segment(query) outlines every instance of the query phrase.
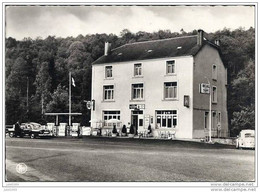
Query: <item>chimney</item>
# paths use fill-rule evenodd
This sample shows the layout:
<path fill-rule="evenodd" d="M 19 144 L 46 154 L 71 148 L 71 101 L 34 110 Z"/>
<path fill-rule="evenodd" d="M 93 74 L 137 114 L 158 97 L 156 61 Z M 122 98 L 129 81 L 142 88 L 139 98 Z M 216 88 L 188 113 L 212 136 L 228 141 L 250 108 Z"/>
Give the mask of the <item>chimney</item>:
<path fill-rule="evenodd" d="M 203 44 L 204 32 L 204 31 L 200 29 L 198 30 L 197 39 L 197 44 L 201 46 Z"/>
<path fill-rule="evenodd" d="M 215 40 L 215 44 L 218 46 L 220 46 L 220 40 Z"/>
<path fill-rule="evenodd" d="M 105 42 L 104 55 L 106 56 L 110 54 L 111 48 L 111 43 L 107 42 Z"/>

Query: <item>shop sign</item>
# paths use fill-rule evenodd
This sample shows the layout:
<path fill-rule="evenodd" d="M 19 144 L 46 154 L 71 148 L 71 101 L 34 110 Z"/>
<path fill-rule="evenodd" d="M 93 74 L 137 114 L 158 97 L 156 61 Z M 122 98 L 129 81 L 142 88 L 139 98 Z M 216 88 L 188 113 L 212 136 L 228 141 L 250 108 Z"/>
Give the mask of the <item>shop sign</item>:
<path fill-rule="evenodd" d="M 200 93 L 205 94 L 210 94 L 210 85 L 205 83 L 201 83 L 200 86 Z"/>
<path fill-rule="evenodd" d="M 145 104 L 130 104 L 129 107 L 129 109 L 145 109 Z"/>

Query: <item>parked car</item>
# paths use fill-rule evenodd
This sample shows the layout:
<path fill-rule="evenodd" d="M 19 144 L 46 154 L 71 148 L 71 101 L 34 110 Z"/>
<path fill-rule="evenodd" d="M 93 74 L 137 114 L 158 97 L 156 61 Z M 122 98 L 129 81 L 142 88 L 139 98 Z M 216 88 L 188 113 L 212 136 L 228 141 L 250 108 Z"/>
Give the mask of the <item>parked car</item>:
<path fill-rule="evenodd" d="M 254 149 L 255 147 L 255 131 L 253 130 L 242 130 L 239 135 L 238 137 L 237 135 L 236 144 L 236 148 L 250 148 Z"/>
<path fill-rule="evenodd" d="M 41 125 L 37 123 L 31 122 L 27 123 L 23 123 L 20 125 L 20 129 L 19 131 L 15 131 L 15 126 L 13 126 L 13 128 L 8 129 L 9 136 L 12 137 L 21 137 L 28 136 L 32 138 L 46 136 L 53 136 L 52 130 L 50 130 L 46 129 L 46 127 Z"/>

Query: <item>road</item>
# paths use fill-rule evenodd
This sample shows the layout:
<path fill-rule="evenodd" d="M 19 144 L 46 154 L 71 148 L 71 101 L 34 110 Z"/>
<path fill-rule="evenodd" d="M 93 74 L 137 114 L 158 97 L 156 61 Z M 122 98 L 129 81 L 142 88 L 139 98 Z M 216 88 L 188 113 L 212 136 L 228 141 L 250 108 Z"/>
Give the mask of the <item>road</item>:
<path fill-rule="evenodd" d="M 95 182 L 148 181 L 187 181 L 230 182 L 255 181 L 254 162 L 255 150 L 239 150 L 222 145 L 213 145 L 201 143 L 182 141 L 130 139 L 90 137 L 92 138 L 56 138 L 44 139 L 12 138 L 6 137 L 6 181 L 14 182 L 33 181 L 64 181 L 68 182 L 72 181 Z M 27 172 L 23 174 L 16 172 L 16 167 L 18 163 L 24 163 L 27 167 Z"/>

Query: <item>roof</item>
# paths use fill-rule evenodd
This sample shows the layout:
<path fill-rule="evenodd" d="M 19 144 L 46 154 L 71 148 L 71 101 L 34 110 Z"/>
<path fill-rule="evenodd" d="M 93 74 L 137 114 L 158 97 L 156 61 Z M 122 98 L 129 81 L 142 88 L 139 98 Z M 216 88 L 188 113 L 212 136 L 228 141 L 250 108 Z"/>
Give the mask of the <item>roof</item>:
<path fill-rule="evenodd" d="M 181 56 L 196 55 L 202 46 L 197 44 L 197 35 L 192 35 L 194 36 L 189 36 L 173 38 L 158 40 L 139 42 L 124 45 L 112 50 L 108 56 L 103 55 L 92 64 L 97 64 L 108 63 L 119 62 L 139 60 L 152 59 L 158 58 L 173 57 Z"/>

